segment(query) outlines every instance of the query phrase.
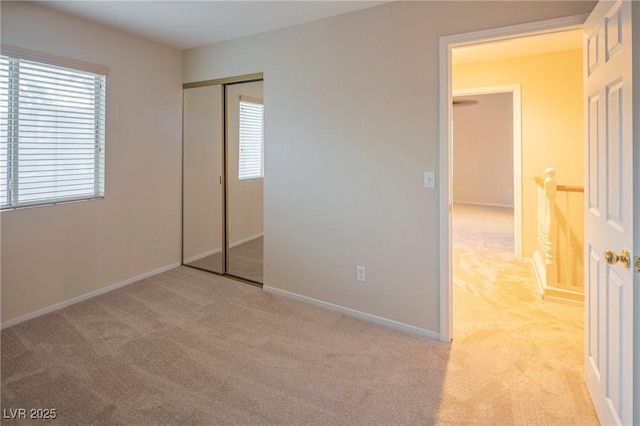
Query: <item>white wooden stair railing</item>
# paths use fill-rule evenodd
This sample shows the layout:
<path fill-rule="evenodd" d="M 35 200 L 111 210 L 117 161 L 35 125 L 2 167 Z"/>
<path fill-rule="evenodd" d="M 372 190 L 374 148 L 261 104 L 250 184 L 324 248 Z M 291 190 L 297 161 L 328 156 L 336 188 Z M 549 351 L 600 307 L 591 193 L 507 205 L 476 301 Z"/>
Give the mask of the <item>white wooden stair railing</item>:
<path fill-rule="evenodd" d="M 537 219 L 536 223 L 537 243 L 536 250 L 533 254 L 533 265 L 543 299 L 562 301 L 577 304 L 584 303 L 583 282 L 559 283 L 559 267 L 566 266 L 562 263 L 571 262 L 570 256 L 558 256 L 558 210 L 556 199 L 558 192 L 583 192 L 583 188 L 574 186 L 558 186 L 554 177 L 556 173 L 555 168 L 546 168 L 544 178 L 536 177 L 537 189 Z M 570 235 L 568 229 L 571 225 L 568 215 L 562 218 L 567 229 L 566 234 Z"/>

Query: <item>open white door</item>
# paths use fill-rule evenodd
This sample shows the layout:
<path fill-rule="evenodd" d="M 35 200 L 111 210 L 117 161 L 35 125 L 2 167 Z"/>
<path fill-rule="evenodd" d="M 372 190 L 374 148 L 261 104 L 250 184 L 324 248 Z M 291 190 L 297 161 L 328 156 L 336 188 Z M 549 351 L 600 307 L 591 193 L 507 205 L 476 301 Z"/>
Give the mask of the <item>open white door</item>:
<path fill-rule="evenodd" d="M 633 223 L 634 219 L 633 190 L 633 156 L 632 27 L 632 1 L 605 2 L 600 1 L 584 25 L 585 37 L 584 48 L 586 169 L 585 192 L 585 335 L 585 379 L 600 420 L 604 424 L 633 424 L 633 342 L 634 306 Z"/>

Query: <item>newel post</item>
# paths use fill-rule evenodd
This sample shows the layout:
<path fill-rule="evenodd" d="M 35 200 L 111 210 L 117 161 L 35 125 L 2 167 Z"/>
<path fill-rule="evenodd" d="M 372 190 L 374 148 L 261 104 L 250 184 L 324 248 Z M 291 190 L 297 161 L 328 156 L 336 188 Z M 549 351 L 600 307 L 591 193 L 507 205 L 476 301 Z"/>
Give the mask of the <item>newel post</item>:
<path fill-rule="evenodd" d="M 545 196 L 545 232 L 546 236 L 545 255 L 546 280 L 548 286 L 556 286 L 558 277 L 557 270 L 557 223 L 554 211 L 555 200 L 557 189 L 557 183 L 554 178 L 556 172 L 554 168 L 547 168 L 545 171 L 544 188 Z"/>

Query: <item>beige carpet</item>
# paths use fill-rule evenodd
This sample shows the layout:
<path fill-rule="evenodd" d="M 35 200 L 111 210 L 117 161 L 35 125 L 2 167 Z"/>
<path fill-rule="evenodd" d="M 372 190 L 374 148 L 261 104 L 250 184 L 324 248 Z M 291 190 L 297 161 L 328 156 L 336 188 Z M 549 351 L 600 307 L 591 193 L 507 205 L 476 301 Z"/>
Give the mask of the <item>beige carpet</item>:
<path fill-rule="evenodd" d="M 599 424 L 583 380 L 583 308 L 554 302 L 542 301 L 530 264 L 514 261 L 513 222 L 513 209 L 458 204 L 454 206 L 453 214 L 454 312 L 454 335 L 445 386 L 444 402 L 440 412 L 440 421 L 452 423 L 578 425 Z"/>
<path fill-rule="evenodd" d="M 263 237 L 259 237 L 231 248 L 228 255 L 228 274 L 259 283 L 263 283 Z M 187 264 L 190 266 L 209 271 L 220 273 L 222 270 L 222 257 L 221 253 L 217 253 Z"/>
<path fill-rule="evenodd" d="M 579 308 L 540 301 L 533 290 L 527 267 L 508 260 L 508 256 L 491 251 L 505 239 L 500 230 L 490 230 L 486 219 L 480 222 L 482 233 L 472 226 L 455 226 L 458 237 L 455 294 L 455 340 L 451 345 L 409 335 L 289 299 L 273 296 L 257 288 L 185 266 L 2 331 L 2 408 L 57 408 L 59 425 L 115 424 L 138 425 L 254 424 L 327 425 L 511 424 L 584 425 L 597 422 L 581 378 L 582 341 Z M 30 423 L 4 420 L 3 424 Z"/>

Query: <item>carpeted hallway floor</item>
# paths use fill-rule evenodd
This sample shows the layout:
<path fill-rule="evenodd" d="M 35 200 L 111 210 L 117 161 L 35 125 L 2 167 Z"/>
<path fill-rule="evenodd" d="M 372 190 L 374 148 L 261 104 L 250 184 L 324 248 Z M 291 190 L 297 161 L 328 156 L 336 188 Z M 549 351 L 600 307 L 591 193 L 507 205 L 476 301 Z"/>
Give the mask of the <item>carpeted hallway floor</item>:
<path fill-rule="evenodd" d="M 528 265 L 511 261 L 503 244 L 508 240 L 508 214 L 466 212 L 455 207 L 454 341 L 451 345 L 416 337 L 268 293 L 257 288 L 184 266 L 2 331 L 2 409 L 31 408 L 57 408 L 57 424 L 187 425 L 192 424 L 321 424 L 411 425 L 424 424 L 515 424 L 578 425 L 598 424 L 581 377 L 582 365 L 581 309 L 543 301 L 537 297 Z M 27 424 L 31 422 L 3 420 L 3 424 Z"/>
<path fill-rule="evenodd" d="M 584 329 L 583 308 L 544 300 L 540 297 L 530 263 L 514 261 L 513 209 L 455 204 L 453 211 L 453 260 L 454 336 L 447 373 L 462 371 L 467 375 L 466 383 L 453 373 L 451 381 L 445 379 L 445 395 L 439 418 L 446 423 L 578 425 L 599 424 L 582 378 Z"/>

